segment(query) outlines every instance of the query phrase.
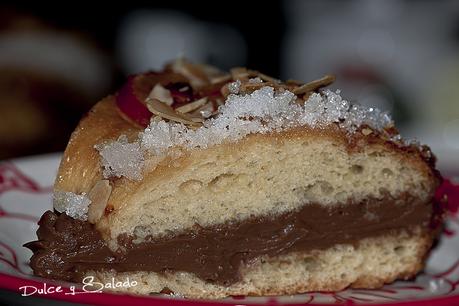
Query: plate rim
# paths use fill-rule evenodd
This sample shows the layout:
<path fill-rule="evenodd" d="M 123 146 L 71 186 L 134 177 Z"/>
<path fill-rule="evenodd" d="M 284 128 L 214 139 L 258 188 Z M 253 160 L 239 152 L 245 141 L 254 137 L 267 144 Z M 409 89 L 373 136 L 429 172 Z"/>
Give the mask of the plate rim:
<path fill-rule="evenodd" d="M 223 302 L 216 300 L 206 300 L 166 298 L 162 298 L 124 293 L 105 292 L 91 294 L 67 295 L 62 292 L 45 295 L 38 295 L 42 298 L 55 300 L 59 300 L 76 303 L 85 303 L 104 306 L 125 305 L 129 302 L 147 302 L 151 305 L 162 306 L 168 305 L 181 306 L 194 306 L 201 305 L 212 306 L 245 305 L 251 305 L 256 306 L 269 304 L 294 306 L 299 305 L 305 305 L 305 303 L 280 303 L 276 301 L 272 303 L 246 303 L 237 300 L 228 302 Z M 459 294 L 451 294 L 453 295 L 441 296 L 431 298 L 383 303 L 362 303 L 357 304 L 352 301 L 346 301 L 338 305 L 375 306 L 442 306 L 459 305 Z M 41 278 L 33 279 L 23 278 L 5 273 L 0 272 L 0 288 L 15 292 L 20 293 L 19 287 L 24 286 L 35 286 L 47 283 L 48 282 L 40 282 Z M 66 289 L 70 290 L 68 286 L 60 285 L 54 280 L 47 280 L 51 283 Z M 326 306 L 335 305 L 328 303 L 313 303 L 309 305 Z"/>

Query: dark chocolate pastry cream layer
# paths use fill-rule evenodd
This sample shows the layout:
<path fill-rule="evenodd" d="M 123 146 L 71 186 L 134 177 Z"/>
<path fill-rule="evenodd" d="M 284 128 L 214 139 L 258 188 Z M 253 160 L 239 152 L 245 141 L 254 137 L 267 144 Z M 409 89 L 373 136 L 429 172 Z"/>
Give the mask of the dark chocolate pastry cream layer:
<path fill-rule="evenodd" d="M 166 237 L 149 239 L 137 244 L 133 242 L 135 237 L 124 235 L 117 238 L 121 247 L 119 251 L 114 252 L 109 249 L 99 233 L 91 223 L 73 219 L 64 214 L 57 215 L 49 210 L 42 216 L 37 233 L 39 240 L 26 244 L 34 253 L 31 259 L 31 266 L 35 274 L 42 277 L 74 281 L 79 281 L 89 270 L 144 271 L 164 272 L 169 271 L 184 271 L 193 273 L 205 281 L 228 285 L 240 280 L 239 269 L 243 264 L 249 264 L 262 256 L 273 256 L 294 252 L 328 248 L 336 244 L 357 244 L 363 238 L 391 234 L 421 226 L 428 230 L 433 214 L 433 207 L 431 203 L 422 202 L 414 196 L 405 195 L 397 199 L 387 196 L 382 199 L 369 199 L 356 203 L 351 201 L 328 208 L 318 204 L 308 204 L 297 210 L 273 217 L 255 217 L 242 221 L 206 227 L 196 226 L 191 230 Z"/>

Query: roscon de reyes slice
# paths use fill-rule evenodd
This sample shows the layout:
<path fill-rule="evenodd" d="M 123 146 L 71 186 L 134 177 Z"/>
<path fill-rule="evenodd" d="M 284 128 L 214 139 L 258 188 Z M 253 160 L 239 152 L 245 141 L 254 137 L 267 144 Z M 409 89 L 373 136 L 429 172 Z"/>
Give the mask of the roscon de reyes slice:
<path fill-rule="evenodd" d="M 233 295 L 275 295 L 300 293 L 308 291 L 333 291 L 347 288 L 376 288 L 399 279 L 411 278 L 419 272 L 438 232 L 440 214 L 432 197 L 441 179 L 429 148 L 401 138 L 388 114 L 376 109 L 353 104 L 341 97 L 340 92 L 327 89 L 335 77 L 327 76 L 305 84 L 292 80 L 284 82 L 246 68 L 234 68 L 228 74 L 209 66 L 199 65 L 180 59 L 160 71 L 131 76 L 119 92 L 100 101 L 82 120 L 72 135 L 62 160 L 54 187 L 54 211 L 45 212 L 39 223 L 38 240 L 27 244 L 32 251 L 31 266 L 36 276 L 78 282 L 88 275 L 102 282 L 131 279 L 137 282 L 136 286 L 115 289 L 142 294 L 166 292 L 192 298 L 220 298 Z"/>

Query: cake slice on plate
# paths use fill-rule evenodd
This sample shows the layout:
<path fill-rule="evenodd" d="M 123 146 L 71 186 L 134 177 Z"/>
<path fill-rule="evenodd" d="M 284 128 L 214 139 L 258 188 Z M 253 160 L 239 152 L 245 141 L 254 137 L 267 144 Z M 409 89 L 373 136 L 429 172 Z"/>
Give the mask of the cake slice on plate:
<path fill-rule="evenodd" d="M 357 288 L 376 288 L 395 280 L 411 278 L 419 272 L 438 232 L 439 214 L 432 197 L 441 178 L 434 166 L 434 159 L 428 147 L 404 141 L 398 134 L 389 115 L 376 109 L 349 103 L 336 91 L 325 89 L 334 79 L 331 75 L 305 84 L 295 81 L 282 82 L 255 71 L 239 68 L 223 73 L 214 68 L 178 60 L 161 71 L 132 76 L 118 93 L 102 100 L 83 118 L 71 138 L 61 163 L 55 185 L 54 212 L 47 211 L 40 220 L 37 240 L 26 245 L 33 250 L 31 266 L 37 276 L 78 282 L 88 275 L 103 282 L 114 280 L 135 280 L 137 285 L 124 290 L 144 294 L 166 292 L 193 298 L 217 298 L 233 295 L 271 295 L 340 290 L 349 286 Z"/>

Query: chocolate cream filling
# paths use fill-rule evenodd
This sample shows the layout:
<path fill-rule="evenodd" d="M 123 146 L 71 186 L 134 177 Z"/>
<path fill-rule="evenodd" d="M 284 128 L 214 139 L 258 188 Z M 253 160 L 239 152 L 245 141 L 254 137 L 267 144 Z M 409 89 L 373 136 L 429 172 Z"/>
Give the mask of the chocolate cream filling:
<path fill-rule="evenodd" d="M 337 244 L 351 244 L 358 245 L 359 240 L 364 238 L 396 233 L 402 230 L 409 231 L 419 226 L 428 231 L 432 220 L 434 208 L 431 202 L 422 201 L 416 197 L 406 194 L 400 198 L 385 197 L 381 199 L 372 198 L 357 203 L 352 201 L 327 207 L 317 204 L 307 204 L 298 210 L 288 212 L 275 216 L 259 216 L 240 221 L 204 227 L 196 224 L 192 229 L 165 237 L 157 238 L 150 237 L 141 243 L 134 243 L 135 237 L 126 235 L 118 237 L 120 247 L 119 251 L 111 251 L 102 237 L 92 224 L 49 211 L 44 214 L 39 222 L 38 240 L 26 244 L 34 253 L 31 259 L 31 266 L 36 276 L 71 281 L 79 281 L 89 271 L 108 270 L 113 269 L 119 272 L 134 271 L 172 272 L 177 271 L 191 272 L 206 281 L 227 286 L 240 280 L 240 266 L 252 263 L 264 255 L 270 257 L 295 252 L 302 252 L 317 249 L 325 249 Z"/>

